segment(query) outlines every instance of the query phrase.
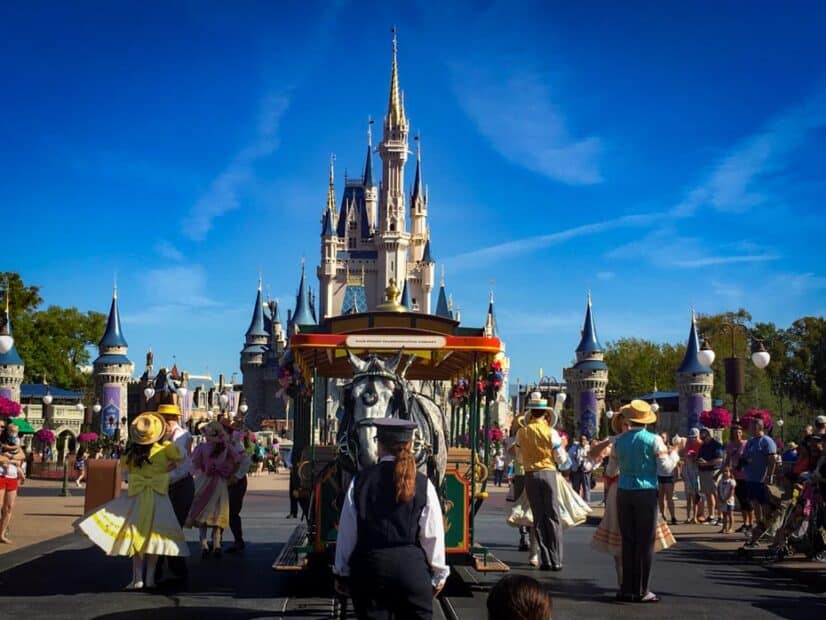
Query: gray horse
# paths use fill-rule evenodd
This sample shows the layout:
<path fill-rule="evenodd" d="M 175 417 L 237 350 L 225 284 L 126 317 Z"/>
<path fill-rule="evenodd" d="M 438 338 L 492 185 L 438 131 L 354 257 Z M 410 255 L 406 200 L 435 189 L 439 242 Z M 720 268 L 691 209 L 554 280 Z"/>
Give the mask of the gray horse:
<path fill-rule="evenodd" d="M 441 485 L 447 464 L 447 439 L 445 435 L 446 421 L 443 412 L 432 399 L 412 391 L 404 377 L 404 371 L 398 372 L 403 352 L 399 351 L 394 357 L 386 359 L 371 354 L 365 361 L 348 351 L 349 360 L 353 369 L 354 380 L 345 387 L 344 412 L 338 434 L 339 460 L 347 471 L 354 472 L 376 464 L 379 460 L 375 426 L 371 422 L 377 418 L 394 417 L 411 420 L 418 425 L 414 435 L 413 450 L 419 470 L 429 476 L 438 489 Z"/>

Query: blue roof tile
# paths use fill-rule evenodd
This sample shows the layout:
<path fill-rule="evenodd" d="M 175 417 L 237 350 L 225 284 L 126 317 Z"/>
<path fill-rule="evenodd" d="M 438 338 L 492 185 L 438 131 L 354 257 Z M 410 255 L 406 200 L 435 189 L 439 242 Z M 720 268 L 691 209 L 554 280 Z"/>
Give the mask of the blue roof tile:
<path fill-rule="evenodd" d="M 39 383 L 34 384 L 28 383 L 23 383 L 20 388 L 21 398 L 42 398 L 46 393 L 46 385 Z M 54 398 L 78 400 L 83 395 L 79 392 L 67 390 L 59 387 L 48 385 L 49 392 Z"/>
<path fill-rule="evenodd" d="M 435 263 L 434 259 L 432 258 L 430 241 L 429 238 L 426 242 L 425 247 L 423 252 L 422 261 L 424 263 Z"/>
<path fill-rule="evenodd" d="M 112 299 L 106 330 L 99 344 L 100 349 L 107 347 L 128 347 L 127 343 L 123 335 L 120 323 L 119 312 L 116 292 Z"/>
<path fill-rule="evenodd" d="M 600 360 L 585 360 L 575 364 L 574 368 L 580 369 L 591 370 L 599 370 L 608 369 L 607 365 L 604 361 Z"/>
<path fill-rule="evenodd" d="M 264 315 L 262 299 L 262 292 L 260 286 L 259 286 L 254 306 L 254 309 L 250 324 L 246 333 L 246 337 L 255 336 L 268 336 L 264 322 Z"/>
<path fill-rule="evenodd" d="M 590 296 L 589 297 L 586 310 L 586 314 L 580 342 L 576 349 L 576 353 L 585 353 L 602 352 L 603 350 L 598 340 L 592 315 Z"/>
<path fill-rule="evenodd" d="M 692 319 L 685 356 L 680 366 L 676 372 L 680 373 L 707 374 L 713 373 L 712 369 L 701 364 L 698 356 L 699 350 L 699 341 L 696 329 L 696 324 L 692 315 Z"/>
<path fill-rule="evenodd" d="M 435 314 L 438 316 L 452 319 L 453 315 L 448 306 L 447 298 L 444 285 L 440 286 Z"/>
<path fill-rule="evenodd" d="M 304 265 L 302 264 L 299 288 L 296 299 L 295 311 L 292 317 L 291 324 L 306 325 L 313 325 L 317 323 L 313 315 L 312 309 L 310 305 L 309 293 L 305 281 L 305 274 Z"/>
<path fill-rule="evenodd" d="M 132 363 L 126 355 L 118 354 L 104 354 L 99 356 L 94 360 L 94 364 L 115 364 L 128 365 Z"/>

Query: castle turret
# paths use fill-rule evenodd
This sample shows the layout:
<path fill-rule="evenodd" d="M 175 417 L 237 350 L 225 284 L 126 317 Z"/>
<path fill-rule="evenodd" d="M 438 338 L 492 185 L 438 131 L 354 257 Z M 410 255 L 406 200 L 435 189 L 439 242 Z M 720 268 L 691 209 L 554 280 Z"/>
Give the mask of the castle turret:
<path fill-rule="evenodd" d="M 586 314 L 579 345 L 576 350 L 576 362 L 573 367 L 564 370 L 564 376 L 567 386 L 567 393 L 573 397 L 573 408 L 578 421 L 578 434 L 586 435 L 589 439 L 595 437 L 605 408 L 605 393 L 608 380 L 608 368 L 604 361 L 604 351 L 598 340 L 592 312 L 591 296 L 589 292 L 587 300 Z"/>
<path fill-rule="evenodd" d="M 409 124 L 405 115 L 402 96 L 399 86 L 397 54 L 397 39 L 394 32 L 389 101 L 384 123 L 383 139 L 378 149 L 382 160 L 382 182 L 379 194 L 379 212 L 376 227 L 377 248 L 378 252 L 376 290 L 373 294 L 373 307 L 384 300 L 381 292 L 392 279 L 399 282 L 407 278 L 407 263 L 410 235 L 406 230 L 406 219 L 404 185 L 404 167 L 408 152 L 408 136 Z"/>
<path fill-rule="evenodd" d="M 421 140 L 417 135 L 417 159 L 410 205 L 411 235 L 411 241 L 410 254 L 412 263 L 422 261 L 426 244 L 428 240 L 427 219 L 427 198 L 423 187 L 421 166 L 422 162 L 421 151 Z"/>
<path fill-rule="evenodd" d="M 338 253 L 340 241 L 336 232 L 337 225 L 334 182 L 334 165 L 335 157 L 331 155 L 327 201 L 322 218 L 321 249 L 321 260 L 317 269 L 320 291 L 320 312 L 322 317 L 327 317 L 335 314 L 334 303 L 334 294 L 338 260 Z"/>
<path fill-rule="evenodd" d="M 440 281 L 440 285 L 436 308 L 435 315 L 446 318 L 453 318 L 453 316 L 445 289 L 444 272 L 444 268 L 443 266 Z"/>
<path fill-rule="evenodd" d="M 117 438 L 118 428 L 127 414 L 127 387 L 134 369 L 132 362 L 128 359 L 128 345 L 122 332 L 119 314 L 117 287 L 114 287 L 112 300 L 105 333 L 98 345 L 99 355 L 92 365 L 97 397 L 102 406 L 99 416 L 93 423 L 103 434 Z"/>
<path fill-rule="evenodd" d="M 248 412 L 245 418 L 245 423 L 251 428 L 257 428 L 264 413 L 265 403 L 265 385 L 263 379 L 265 372 L 264 367 L 269 350 L 270 335 L 266 328 L 261 279 L 259 279 L 258 287 L 250 324 L 245 335 L 245 344 L 242 350 L 240 363 L 242 372 L 243 392 L 248 408 Z"/>
<path fill-rule="evenodd" d="M 22 383 L 24 374 L 24 365 L 23 361 L 19 355 L 13 340 L 11 347 L 6 353 L 0 354 L 0 396 L 6 398 L 15 402 L 20 403 L 20 387 Z M 3 318 L 8 336 L 13 336 L 12 326 L 10 318 L 9 305 L 9 293 L 7 289 L 6 294 L 5 309 Z"/>
<path fill-rule="evenodd" d="M 413 311 L 414 307 L 413 309 L 409 292 L 409 287 L 408 282 L 409 281 L 405 280 L 402 293 L 401 298 L 400 304 L 405 307 L 409 311 Z"/>
<path fill-rule="evenodd" d="M 435 266 L 436 264 L 431 252 L 431 245 L 429 231 L 426 240 L 420 265 L 422 293 L 422 298 L 419 305 L 422 312 L 428 314 L 432 313 L 431 293 L 435 285 Z"/>
<path fill-rule="evenodd" d="M 691 324 L 684 358 L 676 373 L 676 378 L 678 391 L 679 413 L 677 419 L 671 421 L 669 431 L 673 434 L 679 433 L 687 434 L 688 430 L 699 425 L 700 414 L 704 411 L 711 409 L 712 401 L 711 396 L 714 380 L 712 369 L 702 364 L 699 358 L 699 341 L 696 328 L 696 320 L 692 309 L 691 318 Z"/>
<path fill-rule="evenodd" d="M 296 302 L 295 311 L 292 316 L 289 326 L 291 330 L 297 325 L 313 325 L 317 323 L 312 310 L 309 291 L 305 281 L 305 275 L 304 264 L 302 260 L 301 270 L 301 274 L 298 292 L 296 298 Z"/>

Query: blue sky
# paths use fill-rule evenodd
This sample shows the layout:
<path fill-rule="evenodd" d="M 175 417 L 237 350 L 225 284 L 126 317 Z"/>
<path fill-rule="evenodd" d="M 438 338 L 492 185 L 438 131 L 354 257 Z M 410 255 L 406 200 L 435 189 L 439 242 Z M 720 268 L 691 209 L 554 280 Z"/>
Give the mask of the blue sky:
<path fill-rule="evenodd" d="M 148 345 L 159 363 L 170 364 L 173 356 L 191 372 L 234 372 L 260 274 L 273 297 L 292 303 L 302 256 L 314 271 L 330 153 L 336 153 L 339 196 L 346 168 L 356 173 L 362 167 L 367 116 L 381 120 L 386 109 L 392 27 L 398 26 L 400 75 L 412 132 L 421 132 L 434 257 L 447 268 L 447 286 L 468 325 L 482 325 L 491 281 L 495 282 L 499 326 L 512 360 L 512 378 L 535 378 L 539 369 L 559 377 L 578 341 L 587 290 L 591 290 L 600 340 L 634 336 L 661 341 L 681 341 L 688 334 L 690 305 L 707 314 L 745 306 L 756 319 L 786 326 L 801 315 L 826 315 L 823 198 L 826 193 L 826 9 L 821 3 L 699 2 L 508 3 L 490 2 L 295 2 L 5 3 L 0 10 L 0 64 L 4 93 L 0 127 L 0 207 L 8 227 L 2 269 L 18 270 L 28 283 L 39 284 L 47 302 L 107 311 L 113 274 L 117 274 L 125 333 L 139 372 Z"/>

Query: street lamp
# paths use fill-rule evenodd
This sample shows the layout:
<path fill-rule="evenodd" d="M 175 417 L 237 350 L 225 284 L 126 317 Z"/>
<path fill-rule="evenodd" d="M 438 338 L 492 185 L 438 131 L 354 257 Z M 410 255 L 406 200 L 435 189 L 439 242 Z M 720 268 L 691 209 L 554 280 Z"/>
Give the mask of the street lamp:
<path fill-rule="evenodd" d="M 777 420 L 777 424 L 780 428 L 781 437 L 780 438 L 782 443 L 784 443 L 784 426 L 785 422 L 782 418 Z"/>
<path fill-rule="evenodd" d="M 96 401 L 92 408 L 93 412 L 96 414 L 100 413 L 102 409 L 102 407 L 98 399 Z"/>
<path fill-rule="evenodd" d="M 10 332 L 8 323 L 10 290 L 8 276 L 6 277 L 5 296 L 5 314 L 0 319 L 0 354 L 8 353 L 14 345 L 14 340 Z"/>
<path fill-rule="evenodd" d="M 53 403 L 53 397 L 50 391 L 49 386 L 44 377 L 45 392 L 41 400 L 44 405 L 49 406 Z"/>
<path fill-rule="evenodd" d="M 147 402 L 151 400 L 154 396 L 155 395 L 155 391 L 153 387 L 149 386 L 150 387 L 146 387 L 143 391 L 145 398 Z"/>
<path fill-rule="evenodd" d="M 738 423 L 737 406 L 738 396 L 744 393 L 745 373 L 745 359 L 736 355 L 735 334 L 737 328 L 742 329 L 747 339 L 756 341 L 757 345 L 751 356 L 752 363 L 759 369 L 765 369 L 770 361 L 770 355 L 766 350 L 761 339 L 752 336 L 745 326 L 736 322 L 723 322 L 721 327 L 731 333 L 731 357 L 724 359 L 726 391 L 733 398 L 733 422 Z M 715 353 L 704 338 L 702 350 L 697 354 L 701 362 L 708 366 L 715 358 Z"/>

